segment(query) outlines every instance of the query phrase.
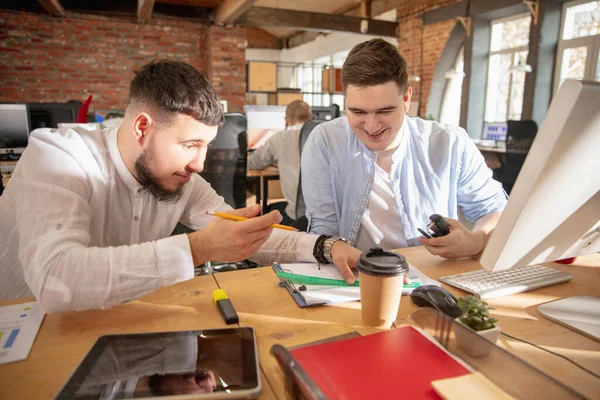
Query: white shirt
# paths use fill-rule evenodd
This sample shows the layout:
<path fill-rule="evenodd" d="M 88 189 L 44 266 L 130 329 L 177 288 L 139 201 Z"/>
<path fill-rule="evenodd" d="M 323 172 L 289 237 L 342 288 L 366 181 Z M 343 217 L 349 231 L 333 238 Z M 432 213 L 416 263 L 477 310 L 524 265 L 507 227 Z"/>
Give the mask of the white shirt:
<path fill-rule="evenodd" d="M 296 219 L 296 203 L 298 191 L 300 164 L 299 137 L 303 124 L 297 124 L 288 127 L 284 130 L 276 133 L 272 136 L 261 146 L 253 152 L 248 160 L 248 168 L 259 170 L 271 165 L 277 165 L 279 172 L 282 193 L 288 204 L 285 210 L 288 215 L 291 219 Z"/>
<path fill-rule="evenodd" d="M 211 220 L 206 211 L 231 209 L 197 173 L 186 185 L 179 201 L 174 204 L 160 202 L 142 188 L 125 166 L 117 145 L 117 129 L 87 131 L 64 128 L 59 130 L 39 129 L 31 133 L 28 146 L 22 156 L 0 201 L 0 300 L 35 295 L 46 312 L 107 307 L 138 297 L 164 287 L 193 277 L 193 263 L 187 235 L 170 236 L 178 221 L 193 229 L 201 229 Z M 317 236 L 276 230 L 253 259 L 261 263 L 313 261 L 312 250 Z"/>
<path fill-rule="evenodd" d="M 407 242 L 403 232 L 403 227 L 401 215 L 398 209 L 397 204 L 393 181 L 387 172 L 382 169 L 379 165 L 375 164 L 375 169 L 374 180 L 368 201 L 368 206 L 364 213 L 354 246 L 362 251 L 367 251 L 371 248 L 378 247 L 388 250 L 407 247 Z"/>
<path fill-rule="evenodd" d="M 381 165 L 393 168 L 392 157 L 398 147 L 406 145 L 405 123 L 396 138 L 391 145 L 392 149 L 377 153 L 377 161 L 374 165 L 374 177 L 368 201 L 354 245 L 361 251 L 367 251 L 371 248 L 378 247 L 388 250 L 407 247 L 408 245 L 404 232 L 402 221 L 402 216 L 398 207 L 400 192 L 395 188 L 397 187 L 387 171 L 383 169 Z"/>

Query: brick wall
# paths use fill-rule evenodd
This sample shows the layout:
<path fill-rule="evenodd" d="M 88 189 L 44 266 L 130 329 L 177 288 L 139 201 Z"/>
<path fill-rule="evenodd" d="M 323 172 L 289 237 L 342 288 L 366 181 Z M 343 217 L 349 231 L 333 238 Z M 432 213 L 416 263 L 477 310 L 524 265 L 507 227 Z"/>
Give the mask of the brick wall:
<path fill-rule="evenodd" d="M 208 30 L 207 41 L 207 55 L 211 61 L 208 65 L 207 73 L 209 78 L 222 99 L 228 100 L 228 112 L 242 112 L 246 99 L 245 95 L 246 89 L 246 62 L 245 58 L 246 40 L 246 29 L 238 27 L 223 27 L 213 26 Z"/>
<path fill-rule="evenodd" d="M 133 18 L 113 17 L 67 12 L 65 18 L 55 18 L 48 15 L 0 10 L 0 102 L 62 102 L 73 99 L 85 100 L 90 93 L 94 96 L 92 104 L 95 109 L 125 109 L 129 82 L 133 76 L 132 70 L 153 59 L 167 58 L 188 62 L 210 77 L 209 70 L 229 57 L 239 66 L 241 56 L 242 67 L 235 70 L 235 83 L 221 84 L 229 75 L 225 71 L 214 74 L 218 93 L 225 99 L 233 98 L 234 112 L 241 101 L 235 96 L 230 96 L 233 91 L 232 85 L 238 85 L 242 97 L 245 90 L 245 80 L 243 30 L 234 32 L 231 39 L 224 33 L 213 34 L 213 29 L 202 24 L 183 21 L 153 19 L 150 24 L 138 24 Z"/>
<path fill-rule="evenodd" d="M 398 0 L 397 10 L 400 27 L 398 41 L 398 49 L 407 61 L 409 75 L 415 74 L 421 77 L 421 82 L 408 82 L 413 88 L 413 101 L 420 101 L 419 116 L 424 117 L 427 107 L 427 102 L 435 69 L 456 21 L 451 20 L 424 26 L 422 20 L 423 13 L 445 5 L 457 2 L 459 0 L 425 0 L 421 1 L 407 0 Z"/>

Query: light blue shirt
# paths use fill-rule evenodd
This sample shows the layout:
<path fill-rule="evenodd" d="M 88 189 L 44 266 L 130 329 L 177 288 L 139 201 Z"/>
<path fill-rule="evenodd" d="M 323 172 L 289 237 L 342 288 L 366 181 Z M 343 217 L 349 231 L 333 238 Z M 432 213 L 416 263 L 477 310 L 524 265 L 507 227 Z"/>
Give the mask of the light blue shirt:
<path fill-rule="evenodd" d="M 417 238 L 421 236 L 417 229 L 427 226 L 429 215 L 436 213 L 458 220 L 458 206 L 462 209 L 467 220 L 472 222 L 490 213 L 503 211 L 508 199 L 500 183 L 492 179 L 492 172 L 486 165 L 483 157 L 464 129 L 415 118 L 405 117 L 406 135 L 393 155 L 393 162 L 390 173 L 407 246 L 421 245 Z M 373 181 L 377 155 L 366 147 L 351 130 L 346 116 L 318 125 L 311 133 L 303 150 L 301 163 L 302 173 L 302 186 L 311 233 L 337 235 L 347 239 L 354 245 L 367 204 Z"/>

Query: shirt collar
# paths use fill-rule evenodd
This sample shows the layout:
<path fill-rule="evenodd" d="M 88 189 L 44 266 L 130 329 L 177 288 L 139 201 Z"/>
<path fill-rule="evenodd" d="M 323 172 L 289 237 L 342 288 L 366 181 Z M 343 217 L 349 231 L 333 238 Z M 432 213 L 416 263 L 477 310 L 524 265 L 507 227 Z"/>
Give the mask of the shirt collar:
<path fill-rule="evenodd" d="M 132 192 L 136 192 L 142 187 L 139 183 L 127 168 L 122 158 L 118 145 L 117 138 L 118 128 L 114 128 L 106 131 L 107 145 L 110 157 L 116 170 L 117 174 L 120 178 Z"/>
<path fill-rule="evenodd" d="M 410 129 L 408 119 L 409 118 L 405 115 L 404 121 L 399 134 L 401 135 L 398 147 L 397 148 L 392 157 L 393 163 L 393 168 L 398 162 L 401 156 L 405 153 L 406 144 L 408 141 L 408 137 L 410 133 Z"/>
<path fill-rule="evenodd" d="M 401 155 L 405 146 L 410 129 L 407 122 L 408 117 L 405 116 L 403 123 L 399 131 L 400 138 L 399 139 L 399 143 L 396 149 L 393 154 L 392 158 L 394 163 L 396 163 L 400 153 Z M 351 131 L 353 135 L 359 144 L 366 153 L 370 155 L 377 155 L 377 153 L 371 150 L 357 137 L 355 133 Z M 347 127 L 351 130 L 349 126 Z"/>
<path fill-rule="evenodd" d="M 302 123 L 298 123 L 300 124 L 297 124 L 286 127 L 286 130 L 297 130 L 301 129 L 304 124 Z"/>

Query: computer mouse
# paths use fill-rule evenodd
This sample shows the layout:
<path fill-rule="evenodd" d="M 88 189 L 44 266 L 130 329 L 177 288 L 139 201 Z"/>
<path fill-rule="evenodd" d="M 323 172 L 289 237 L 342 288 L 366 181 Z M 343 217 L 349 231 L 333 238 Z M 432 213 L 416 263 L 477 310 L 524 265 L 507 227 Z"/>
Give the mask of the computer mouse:
<path fill-rule="evenodd" d="M 462 311 L 458 305 L 458 301 L 454 295 L 442 287 L 434 285 L 423 285 L 413 290 L 410 296 L 413 303 L 419 307 L 430 307 L 435 308 L 452 318 L 456 318 L 462 316 Z"/>

